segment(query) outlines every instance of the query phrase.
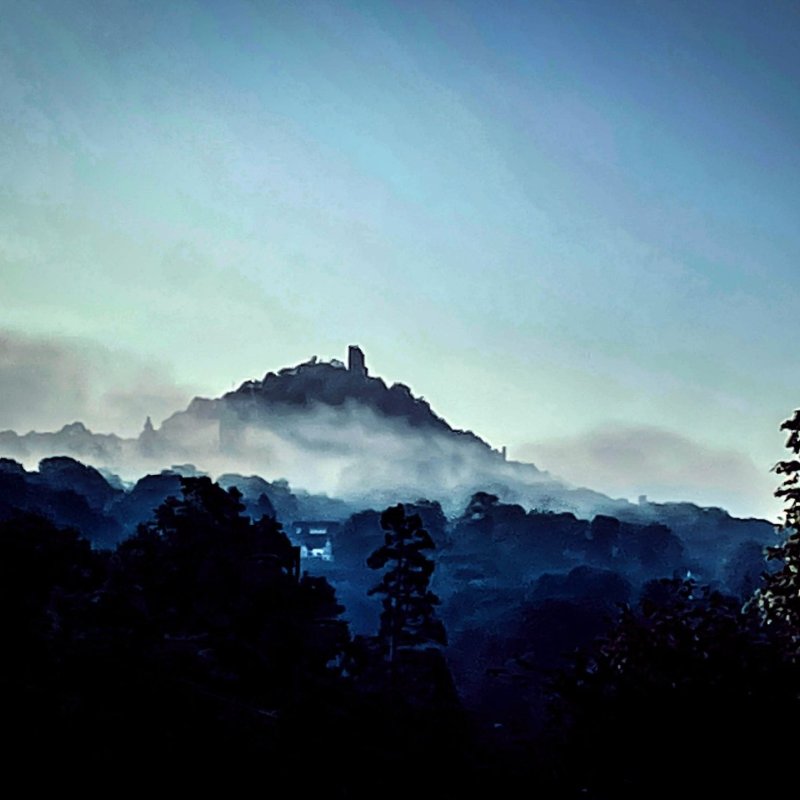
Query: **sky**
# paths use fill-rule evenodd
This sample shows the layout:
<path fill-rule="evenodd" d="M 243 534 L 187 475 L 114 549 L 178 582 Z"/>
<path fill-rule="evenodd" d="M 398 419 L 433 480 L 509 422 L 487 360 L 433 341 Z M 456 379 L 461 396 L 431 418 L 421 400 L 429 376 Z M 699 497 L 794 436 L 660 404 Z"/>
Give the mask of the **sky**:
<path fill-rule="evenodd" d="M 788 2 L 610 2 L 267 2 L 0 1 L 0 429 L 53 428 L 80 416 L 95 429 L 134 433 L 149 413 L 157 423 L 196 394 L 214 397 L 242 382 L 311 357 L 344 358 L 348 344 L 360 343 L 372 373 L 407 384 L 450 422 L 572 481 L 615 494 L 722 504 L 740 514 L 774 514 L 772 465 L 786 453 L 778 426 L 800 403 L 796 351 L 800 294 L 800 4 Z"/>

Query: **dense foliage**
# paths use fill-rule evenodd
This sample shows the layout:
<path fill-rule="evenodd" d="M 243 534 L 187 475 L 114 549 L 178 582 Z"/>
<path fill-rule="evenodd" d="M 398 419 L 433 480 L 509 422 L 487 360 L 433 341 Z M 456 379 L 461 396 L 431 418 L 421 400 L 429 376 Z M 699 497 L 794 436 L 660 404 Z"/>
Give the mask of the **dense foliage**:
<path fill-rule="evenodd" d="M 242 515 L 238 496 L 202 479 L 183 479 L 181 496 L 159 506 L 155 519 L 111 553 L 91 550 L 87 542 L 38 518 L 22 518 L 3 523 L 0 532 L 3 560 L 4 625 L 10 657 L 2 665 L 3 694 L 13 710 L 4 719 L 21 757 L 37 757 L 51 738 L 59 743 L 53 750 L 69 763 L 85 750 L 102 763 L 120 763 L 134 751 L 150 766 L 185 764 L 202 755 L 242 765 L 255 750 L 266 752 L 278 748 L 283 721 L 317 694 L 336 692 L 348 636 L 331 587 L 321 578 L 299 577 L 297 555 L 275 522 L 267 517 L 255 523 Z"/>
<path fill-rule="evenodd" d="M 639 797 L 658 785 L 660 790 L 678 794 L 686 791 L 723 793 L 758 788 L 759 793 L 783 784 L 782 766 L 793 762 L 800 739 L 794 720 L 800 710 L 798 644 L 800 637 L 800 466 L 800 410 L 782 426 L 789 431 L 787 446 L 796 457 L 779 463 L 775 470 L 786 477 L 775 495 L 787 499 L 782 544 L 768 548 L 768 558 L 781 562 L 779 569 L 763 573 L 761 586 L 747 603 L 690 580 L 664 579 L 646 584 L 636 607 L 625 606 L 618 622 L 606 634 L 579 654 L 572 669 L 561 672 L 553 687 L 556 781 L 561 788 L 593 798 Z"/>
<path fill-rule="evenodd" d="M 366 682 L 354 679 L 361 669 L 359 648 L 353 646 L 332 587 L 324 578 L 300 574 L 299 553 L 271 516 L 255 521 L 244 515 L 237 489 L 225 490 L 205 478 L 182 478 L 180 497 L 170 497 L 156 509 L 153 519 L 112 551 L 96 551 L 75 532 L 59 529 L 41 517 L 17 516 L 0 524 L 0 586 L 6 655 L 0 664 L 0 693 L 3 699 L 7 765 L 32 772 L 43 759 L 53 767 L 52 778 L 80 770 L 89 755 L 94 768 L 124 772 L 135 760 L 137 775 L 182 776 L 182 780 L 269 773 L 272 780 L 297 780 L 311 757 L 317 769 L 303 776 L 304 785 L 324 784 L 333 796 L 354 797 L 371 785 L 365 773 L 385 770 L 398 754 L 426 747 L 456 719 L 451 715 L 442 721 L 419 703 L 412 716 L 394 713 L 382 671 L 372 669 Z M 357 763 L 354 754 L 374 750 L 371 764 Z M 425 730 L 422 736 L 408 737 L 409 725 Z"/>
<path fill-rule="evenodd" d="M 771 627 L 773 635 L 782 639 L 784 647 L 793 660 L 800 661 L 800 459 L 800 410 L 796 410 L 792 418 L 784 422 L 781 429 L 788 431 L 787 447 L 791 453 L 790 458 L 780 461 L 775 467 L 775 472 L 785 477 L 775 494 L 786 502 L 783 526 L 786 535 L 784 540 L 779 546 L 768 548 L 768 558 L 779 563 L 778 569 L 764 576 L 763 584 L 756 594 L 754 600 L 766 625 Z"/>

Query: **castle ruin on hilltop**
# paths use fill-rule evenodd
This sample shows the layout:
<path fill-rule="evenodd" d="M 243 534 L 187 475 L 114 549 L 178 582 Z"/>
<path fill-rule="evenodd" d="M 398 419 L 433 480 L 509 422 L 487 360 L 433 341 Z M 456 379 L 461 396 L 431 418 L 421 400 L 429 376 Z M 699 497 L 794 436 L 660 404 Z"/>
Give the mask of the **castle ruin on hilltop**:
<path fill-rule="evenodd" d="M 348 371 L 353 374 L 363 378 L 369 377 L 365 362 L 365 357 L 364 353 L 358 345 L 350 345 L 348 352 Z"/>

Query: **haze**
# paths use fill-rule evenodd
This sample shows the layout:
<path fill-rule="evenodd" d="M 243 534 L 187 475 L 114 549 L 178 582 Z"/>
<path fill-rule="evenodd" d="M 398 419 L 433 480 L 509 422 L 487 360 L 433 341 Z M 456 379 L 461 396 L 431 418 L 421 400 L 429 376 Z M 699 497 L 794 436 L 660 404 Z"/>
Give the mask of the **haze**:
<path fill-rule="evenodd" d="M 795 3 L 384 3 L 94 2 L 0 3 L 0 428 L 47 428 L 80 418 L 92 426 L 132 434 L 149 413 L 159 420 L 197 394 L 216 396 L 242 381 L 317 355 L 341 357 L 348 342 L 364 347 L 373 373 L 407 383 L 452 423 L 566 478 L 606 491 L 720 503 L 740 514 L 774 514 L 772 464 L 783 456 L 779 424 L 799 403 L 792 345 L 797 340 L 800 93 L 800 11 Z"/>

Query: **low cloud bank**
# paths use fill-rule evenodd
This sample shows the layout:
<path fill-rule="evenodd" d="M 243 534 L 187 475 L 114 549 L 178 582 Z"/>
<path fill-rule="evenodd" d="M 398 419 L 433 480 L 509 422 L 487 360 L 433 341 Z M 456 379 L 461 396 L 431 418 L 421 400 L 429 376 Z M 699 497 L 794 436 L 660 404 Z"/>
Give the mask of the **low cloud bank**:
<path fill-rule="evenodd" d="M 21 433 L 31 430 L 55 430 L 78 419 L 96 431 L 112 431 L 121 435 L 133 435 L 139 432 L 147 415 L 158 421 L 187 403 L 193 393 L 191 388 L 179 385 L 164 365 L 147 362 L 130 354 L 80 339 L 36 337 L 0 329 L 0 430 L 11 429 Z"/>
<path fill-rule="evenodd" d="M 635 499 L 644 493 L 653 501 L 687 500 L 706 505 L 717 505 L 743 516 L 759 515 L 774 519 L 781 507 L 771 495 L 778 482 L 767 466 L 760 468 L 744 452 L 703 444 L 671 430 L 655 426 L 630 426 L 610 424 L 573 437 L 544 440 L 517 447 L 513 455 L 524 460 L 531 460 L 572 483 L 588 486 L 611 495 Z"/>

